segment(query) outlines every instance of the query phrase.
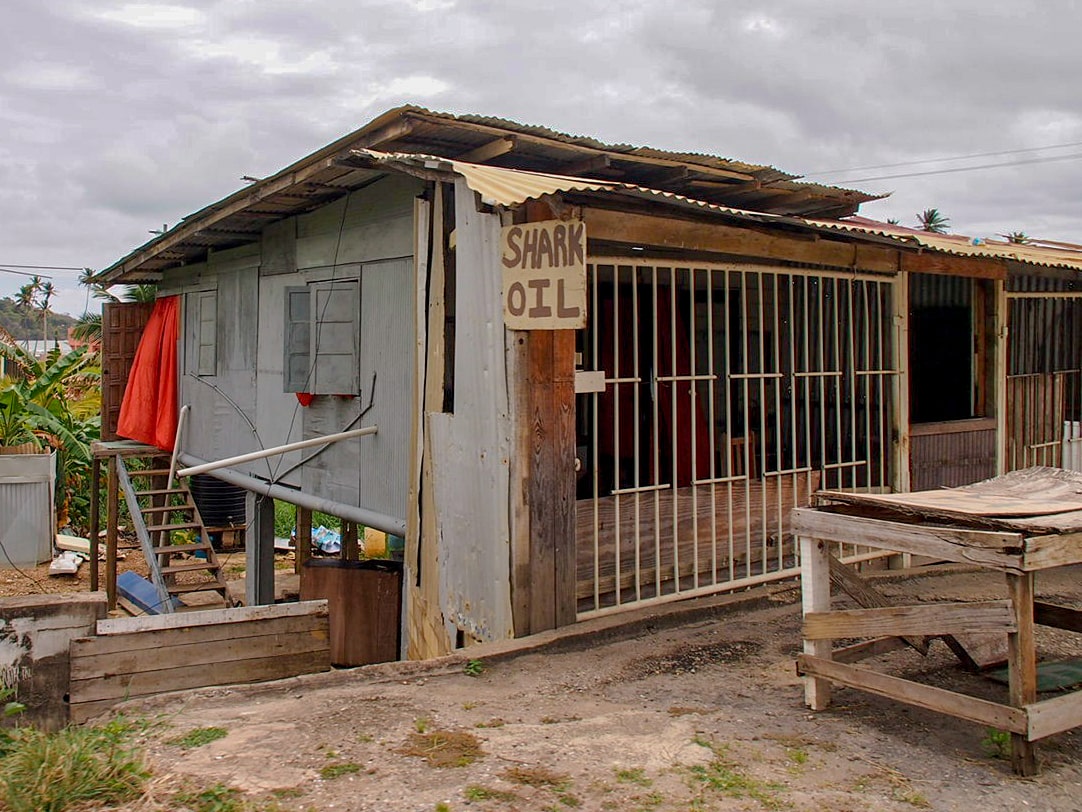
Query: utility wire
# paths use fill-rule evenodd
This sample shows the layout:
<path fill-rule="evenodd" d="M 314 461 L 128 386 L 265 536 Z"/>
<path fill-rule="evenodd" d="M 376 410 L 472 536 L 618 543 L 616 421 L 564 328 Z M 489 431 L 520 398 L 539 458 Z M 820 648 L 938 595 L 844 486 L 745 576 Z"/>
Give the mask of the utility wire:
<path fill-rule="evenodd" d="M 852 184 L 893 179 L 919 177 L 973 171 L 986 169 L 1005 168 L 1016 166 L 1078 159 L 1082 157 L 1082 153 L 1073 153 L 1068 155 L 1043 157 L 1024 160 L 959 167 L 908 173 L 902 173 L 831 181 L 832 184 Z"/>
<path fill-rule="evenodd" d="M 83 271 L 88 269 L 84 267 L 60 266 L 36 265 L 29 265 L 6 263 L 0 262 L 1 265 L 7 268 L 30 269 L 49 270 Z"/>
<path fill-rule="evenodd" d="M 836 175 L 859 171 L 915 166 L 931 163 L 937 163 L 987 157 L 1017 154 L 1047 150 L 1082 146 L 1082 141 L 1047 146 L 986 152 L 910 161 L 853 167 L 806 173 L 802 177 L 815 177 Z"/>

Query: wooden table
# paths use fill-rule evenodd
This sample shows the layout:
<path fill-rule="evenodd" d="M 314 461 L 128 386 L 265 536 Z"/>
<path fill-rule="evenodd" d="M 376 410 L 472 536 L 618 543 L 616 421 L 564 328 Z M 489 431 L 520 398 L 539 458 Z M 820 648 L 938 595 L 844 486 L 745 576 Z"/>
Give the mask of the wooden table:
<path fill-rule="evenodd" d="M 1037 467 L 962 488 L 906 494 L 861 494 L 820 491 L 816 507 L 794 509 L 791 529 L 800 538 L 804 652 L 798 659 L 798 671 L 805 679 L 805 701 L 812 710 L 823 710 L 829 705 L 831 683 L 841 684 L 1011 733 L 1013 770 L 1022 775 L 1036 774 L 1035 741 L 1082 725 L 1082 690 L 1037 702 L 1035 623 L 1082 633 L 1082 611 L 1034 600 L 1034 574 L 1040 570 L 1082 562 L 1082 474 Z M 855 544 L 979 566 L 1004 573 L 1010 599 L 961 603 L 937 603 L 831 611 L 830 566 L 831 543 Z M 974 634 L 993 633 L 1006 636 L 1010 704 L 1002 704 L 888 675 L 855 663 L 904 645 L 900 637 Z M 857 637 L 865 641 L 835 650 L 833 640 Z"/>

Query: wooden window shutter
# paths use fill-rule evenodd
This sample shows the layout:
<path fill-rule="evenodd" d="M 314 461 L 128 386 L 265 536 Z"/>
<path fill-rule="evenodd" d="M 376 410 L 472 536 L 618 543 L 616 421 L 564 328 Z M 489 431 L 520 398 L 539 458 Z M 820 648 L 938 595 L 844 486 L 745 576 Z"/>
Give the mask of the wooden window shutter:
<path fill-rule="evenodd" d="M 286 287 L 285 294 L 284 379 L 284 392 L 309 392 L 311 318 L 310 311 L 310 293 L 306 286 Z"/>
<path fill-rule="evenodd" d="M 359 346 L 360 286 L 358 280 L 314 283 L 310 285 L 312 378 L 310 392 L 314 394 L 333 394 L 354 395 L 359 393 L 359 373 L 358 366 Z"/>
<path fill-rule="evenodd" d="M 197 297 L 198 307 L 198 328 L 196 354 L 197 358 L 197 374 L 201 376 L 212 376 L 217 374 L 217 355 L 216 351 L 217 335 L 217 291 L 200 292 Z"/>

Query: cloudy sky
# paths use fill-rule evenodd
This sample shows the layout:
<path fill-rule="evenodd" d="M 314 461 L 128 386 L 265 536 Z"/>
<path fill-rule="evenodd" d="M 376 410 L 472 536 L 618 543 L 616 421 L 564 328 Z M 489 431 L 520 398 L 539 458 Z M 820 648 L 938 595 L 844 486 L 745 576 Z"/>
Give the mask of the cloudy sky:
<path fill-rule="evenodd" d="M 1082 242 L 1082 49 L 1078 48 L 1082 2 L 811 0 L 674 0 L 667 2 L 572 0 L 532 3 L 501 0 L 179 0 L 169 3 L 104 0 L 7 0 L 0 32 L 0 266 L 45 265 L 103 268 L 150 237 L 149 233 L 243 186 L 241 175 L 265 176 L 398 104 L 410 102 L 447 112 L 476 112 L 619 142 L 705 152 L 773 165 L 815 180 L 894 194 L 862 210 L 869 216 L 912 224 L 918 210 L 935 206 L 951 218 L 951 230 L 981 237 L 1018 229 L 1036 237 Z M 56 310 L 78 314 L 86 301 L 71 272 L 58 271 Z M 24 279 L 0 272 L 0 296 L 12 294 Z"/>

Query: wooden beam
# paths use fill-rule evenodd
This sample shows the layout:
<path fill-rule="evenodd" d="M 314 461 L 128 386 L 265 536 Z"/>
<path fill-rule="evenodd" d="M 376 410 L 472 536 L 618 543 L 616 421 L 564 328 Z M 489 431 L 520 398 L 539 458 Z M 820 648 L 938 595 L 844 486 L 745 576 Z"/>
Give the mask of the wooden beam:
<path fill-rule="evenodd" d="M 1033 741 L 1082 726 L 1082 692 L 1077 691 L 1072 693 L 1024 706 L 1029 718 L 1028 740 Z"/>
<path fill-rule="evenodd" d="M 918 253 L 902 253 L 902 270 L 912 273 L 945 274 L 997 280 L 1005 279 L 1007 274 L 1007 261 L 1003 259 L 954 255 L 940 252 L 924 251 Z"/>
<path fill-rule="evenodd" d="M 100 492 L 101 459 L 95 455 L 91 463 L 89 533 L 89 543 L 90 591 L 97 591 L 99 587 L 99 560 Z"/>
<path fill-rule="evenodd" d="M 797 508 L 792 511 L 791 526 L 794 533 L 849 544 L 867 544 L 875 548 L 910 553 L 962 563 L 974 564 L 1002 571 L 1021 571 L 1022 565 L 1021 542 L 1021 534 L 909 524 L 838 514 L 807 508 Z"/>
<path fill-rule="evenodd" d="M 385 144 L 393 142 L 412 134 L 417 124 L 411 118 L 403 117 L 388 124 L 383 127 L 372 132 L 359 141 L 350 145 L 350 149 L 371 148 L 379 147 Z"/>
<path fill-rule="evenodd" d="M 119 488 L 117 474 L 117 458 L 114 454 L 107 459 L 107 500 L 106 537 L 106 586 L 108 610 L 112 612 L 116 607 L 117 595 L 117 561 L 119 506 Z"/>
<path fill-rule="evenodd" d="M 611 159 L 609 155 L 603 154 L 592 156 L 586 159 L 566 164 L 558 167 L 557 173 L 567 176 L 575 176 L 586 175 L 603 171 L 611 168 Z"/>
<path fill-rule="evenodd" d="M 842 563 L 831 554 L 829 558 L 831 583 L 837 588 L 845 592 L 860 606 L 866 609 L 891 607 L 892 602 L 858 575 L 848 566 Z M 912 647 L 925 657 L 929 651 L 929 642 L 922 634 L 904 637 L 904 642 Z"/>
<path fill-rule="evenodd" d="M 915 635 L 925 634 L 931 636 L 962 633 L 1013 632 L 1017 629 L 1011 602 L 1006 600 L 977 602 L 942 603 L 811 613 L 804 615 L 803 637 L 810 640 Z"/>
<path fill-rule="evenodd" d="M 687 250 L 713 252 L 890 273 L 899 270 L 899 252 L 893 249 L 825 239 L 810 231 L 801 237 L 772 233 L 752 224 L 741 226 L 679 219 L 589 207 L 583 207 L 583 213 L 590 239 Z"/>
<path fill-rule="evenodd" d="M 1034 602 L 1035 624 L 1062 629 L 1082 634 L 1082 611 L 1044 602 Z"/>
<path fill-rule="evenodd" d="M 483 163 L 510 152 L 514 149 L 516 141 L 513 135 L 494 139 L 478 147 L 458 155 L 454 160 L 473 163 Z"/>
<path fill-rule="evenodd" d="M 797 672 L 803 676 L 824 679 L 911 705 L 960 718 L 986 726 L 1019 734 L 1026 734 L 1028 727 L 1026 711 L 951 691 L 879 673 L 860 666 L 833 661 L 804 654 L 797 657 Z"/>

